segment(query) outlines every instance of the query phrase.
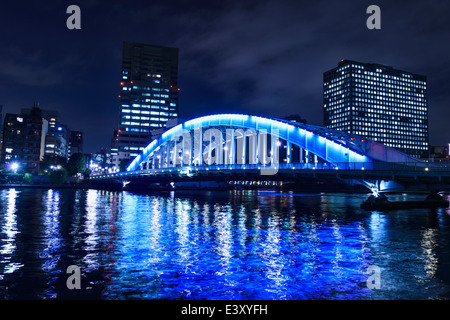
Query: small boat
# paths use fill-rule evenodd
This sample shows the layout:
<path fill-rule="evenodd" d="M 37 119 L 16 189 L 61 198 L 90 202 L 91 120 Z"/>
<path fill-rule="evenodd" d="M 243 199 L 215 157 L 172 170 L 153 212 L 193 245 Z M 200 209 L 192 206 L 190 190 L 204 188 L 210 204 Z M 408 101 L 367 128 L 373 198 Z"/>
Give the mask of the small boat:
<path fill-rule="evenodd" d="M 360 207 L 363 209 L 374 210 L 386 210 L 405 209 L 426 208 L 449 207 L 449 202 L 437 193 L 433 193 L 428 195 L 425 200 L 419 201 L 389 201 L 385 195 L 381 193 L 377 198 L 373 195 L 369 196 L 369 198 L 362 203 Z"/>

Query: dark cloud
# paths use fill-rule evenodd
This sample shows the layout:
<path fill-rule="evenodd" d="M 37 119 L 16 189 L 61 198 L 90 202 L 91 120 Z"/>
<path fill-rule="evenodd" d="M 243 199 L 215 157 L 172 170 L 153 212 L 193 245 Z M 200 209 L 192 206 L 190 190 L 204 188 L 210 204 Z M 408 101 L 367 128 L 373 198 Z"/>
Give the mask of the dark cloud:
<path fill-rule="evenodd" d="M 367 62 L 375 62 L 426 75 L 429 82 L 429 99 L 431 144 L 443 144 L 450 141 L 450 133 L 447 129 L 447 108 L 450 103 L 448 91 L 450 59 L 448 59 L 450 31 L 446 18 L 450 12 L 450 4 L 446 1 L 378 1 L 382 14 L 382 30 L 370 30 L 366 28 L 366 8 L 373 3 L 365 0 L 351 1 L 291 1 L 287 0 L 267 1 L 146 1 L 108 2 L 91 0 L 78 2 L 82 12 L 82 31 L 70 31 L 65 28 L 65 8 L 72 3 L 60 1 L 44 5 L 22 3 L 5 6 L 0 14 L 0 25 L 5 45 L 0 50 L 0 93 L 3 97 L 2 103 L 10 110 L 30 105 L 35 100 L 41 100 L 41 105 L 58 108 L 62 117 L 70 127 L 84 130 L 89 152 L 108 144 L 113 130 L 117 125 L 121 43 L 125 40 L 180 47 L 179 81 L 181 89 L 180 110 L 183 117 L 188 118 L 208 113 L 231 112 L 251 113 L 279 117 L 298 112 L 311 123 L 322 125 L 322 72 L 336 66 L 339 60 L 347 58 Z"/>
<path fill-rule="evenodd" d="M 182 67 L 189 74 L 194 74 L 205 79 L 223 95 L 234 100 L 244 111 L 279 116 L 297 112 L 316 124 L 322 124 L 322 72 L 335 66 L 342 57 L 368 62 L 377 62 L 427 75 L 430 82 L 430 92 L 437 90 L 446 92 L 442 83 L 448 83 L 449 77 L 444 67 L 448 66 L 447 50 L 442 50 L 442 44 L 450 36 L 444 13 L 448 6 L 443 2 L 410 2 L 397 5 L 382 3 L 382 30 L 370 31 L 365 27 L 367 2 L 353 3 L 322 1 L 292 3 L 283 1 L 255 3 L 249 11 L 240 2 L 205 20 L 203 14 L 175 17 L 171 21 L 189 24 L 197 27 L 186 30 L 176 43 L 188 59 Z M 437 107 L 430 112 L 430 125 L 433 126 L 434 115 L 445 114 L 445 107 Z M 433 102 L 441 104 L 449 101 L 447 95 L 437 102 L 430 96 L 430 109 Z M 450 138 L 448 134 L 438 143 L 443 143 Z M 443 137 L 433 134 L 434 139 Z"/>
<path fill-rule="evenodd" d="M 56 86 L 68 82 L 70 75 L 66 70 L 68 65 L 74 66 L 80 64 L 80 61 L 74 56 L 63 57 L 62 59 L 50 60 L 50 61 L 43 56 L 42 50 L 29 53 L 23 53 L 13 56 L 9 56 L 5 55 L 0 58 L 0 76 L 4 82 L 11 82 L 15 85 L 34 86 Z"/>

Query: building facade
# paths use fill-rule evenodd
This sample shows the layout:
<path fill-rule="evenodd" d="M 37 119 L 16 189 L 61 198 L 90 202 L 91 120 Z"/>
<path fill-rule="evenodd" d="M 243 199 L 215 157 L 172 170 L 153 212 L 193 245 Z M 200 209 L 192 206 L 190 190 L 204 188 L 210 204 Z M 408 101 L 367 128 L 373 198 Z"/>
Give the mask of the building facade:
<path fill-rule="evenodd" d="M 429 146 L 429 151 L 428 158 L 427 158 L 423 160 L 436 161 L 440 161 L 438 162 L 445 161 L 450 161 L 450 151 L 449 153 L 450 147 L 450 142 L 449 144 L 442 146 Z"/>
<path fill-rule="evenodd" d="M 13 170 L 35 174 L 39 174 L 39 169 L 40 161 L 44 158 L 45 139 L 48 129 L 48 121 L 43 118 L 41 109 L 34 107 L 29 113 L 23 114 L 14 114 L 6 113 L 3 128 L 2 162 L 4 163 L 6 169 L 16 168 Z"/>
<path fill-rule="evenodd" d="M 47 156 L 54 158 L 58 157 L 63 158 L 67 158 L 67 144 L 66 140 L 62 137 L 61 136 L 47 135 L 45 138 L 45 142 L 44 155 Z"/>
<path fill-rule="evenodd" d="M 79 131 L 70 131 L 70 136 L 68 146 L 68 157 L 70 158 L 71 155 L 77 153 L 82 153 L 83 151 L 83 132 Z"/>
<path fill-rule="evenodd" d="M 56 157 L 68 158 L 69 144 L 70 131 L 67 126 L 58 123 L 54 126 L 51 125 L 49 120 L 49 129 L 46 138 L 45 151 L 45 155 Z"/>
<path fill-rule="evenodd" d="M 47 110 L 43 109 L 42 110 L 40 106 L 40 103 L 36 101 L 36 102 L 33 103 L 33 108 L 22 108 L 21 110 L 21 114 L 24 115 L 29 115 L 31 114 L 33 109 L 37 108 L 41 109 L 41 110 L 42 116 L 42 117 L 48 121 L 48 126 L 49 130 L 56 130 L 57 123 L 59 123 L 58 116 L 58 111 L 52 110 Z"/>
<path fill-rule="evenodd" d="M 154 129 L 164 128 L 168 119 L 178 118 L 178 49 L 130 42 L 124 42 L 123 46 L 120 91 L 120 103 L 119 124 L 114 149 L 114 154 L 126 155 L 131 158 L 137 156 L 140 152 L 151 140 L 151 134 Z"/>
<path fill-rule="evenodd" d="M 46 134 L 44 149 L 44 155 L 51 157 L 57 157 L 68 158 L 68 147 L 69 143 L 70 131 L 66 125 L 60 123 L 58 116 L 58 111 L 41 109 L 42 116 L 48 123 L 48 130 Z M 33 109 L 21 108 L 21 115 L 30 115 Z M 34 102 L 33 108 L 40 108 L 39 102 Z"/>
<path fill-rule="evenodd" d="M 421 157 L 428 152 L 428 120 L 427 81 L 426 76 L 396 69 L 392 67 L 371 63 L 364 63 L 348 60 L 341 60 L 337 67 L 323 73 L 323 93 L 324 125 L 328 128 L 334 129 L 361 136 L 399 150 L 416 157 Z"/>

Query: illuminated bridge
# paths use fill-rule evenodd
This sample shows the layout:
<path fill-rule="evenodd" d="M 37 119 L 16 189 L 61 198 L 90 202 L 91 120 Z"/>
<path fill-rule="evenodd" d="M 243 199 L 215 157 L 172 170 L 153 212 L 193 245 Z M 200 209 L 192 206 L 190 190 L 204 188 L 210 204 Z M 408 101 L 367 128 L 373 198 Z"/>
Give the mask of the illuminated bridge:
<path fill-rule="evenodd" d="M 180 186 L 197 188 L 205 186 L 205 182 L 238 186 L 269 186 L 287 184 L 311 184 L 319 182 L 333 182 L 349 185 L 364 185 L 372 189 L 385 190 L 414 185 L 443 185 L 450 184 L 450 168 L 422 161 L 379 143 L 339 131 L 318 126 L 250 115 L 234 114 L 218 114 L 201 117 L 187 121 L 168 130 L 142 150 L 141 154 L 134 159 L 125 172 L 98 175 L 91 177 L 91 181 L 99 183 L 130 183 L 143 186 Z"/>

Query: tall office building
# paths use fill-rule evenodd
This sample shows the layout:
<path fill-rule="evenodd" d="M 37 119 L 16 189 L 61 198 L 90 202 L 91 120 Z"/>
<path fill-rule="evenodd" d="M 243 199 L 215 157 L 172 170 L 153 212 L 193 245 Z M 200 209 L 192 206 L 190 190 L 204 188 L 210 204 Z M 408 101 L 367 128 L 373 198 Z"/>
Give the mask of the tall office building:
<path fill-rule="evenodd" d="M 178 48 L 173 48 L 129 42 L 123 42 L 121 78 L 120 107 L 118 134 L 115 147 L 119 158 L 132 158 L 138 155 L 143 148 L 151 141 L 151 134 L 152 130 L 165 127 L 168 120 L 178 117 Z"/>
<path fill-rule="evenodd" d="M 323 93 L 324 123 L 326 127 L 358 135 L 394 148 L 416 157 L 420 157 L 427 153 L 428 145 L 428 122 L 427 81 L 426 76 L 396 69 L 392 67 L 371 63 L 364 63 L 347 60 L 341 60 L 337 67 L 325 72 L 323 76 Z"/>

